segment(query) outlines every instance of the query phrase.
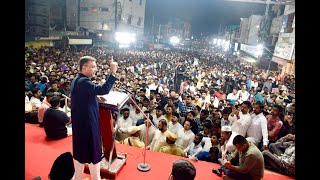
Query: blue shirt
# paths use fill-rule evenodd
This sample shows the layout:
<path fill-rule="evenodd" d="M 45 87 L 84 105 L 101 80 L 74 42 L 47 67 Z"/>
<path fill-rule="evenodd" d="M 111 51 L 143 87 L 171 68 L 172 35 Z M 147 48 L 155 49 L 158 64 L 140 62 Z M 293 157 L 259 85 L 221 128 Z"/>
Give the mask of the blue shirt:
<path fill-rule="evenodd" d="M 218 163 L 218 154 L 215 159 L 211 159 L 211 157 L 210 153 L 206 151 L 202 151 L 202 152 L 195 156 L 198 160 L 206 161 L 209 162 Z"/>

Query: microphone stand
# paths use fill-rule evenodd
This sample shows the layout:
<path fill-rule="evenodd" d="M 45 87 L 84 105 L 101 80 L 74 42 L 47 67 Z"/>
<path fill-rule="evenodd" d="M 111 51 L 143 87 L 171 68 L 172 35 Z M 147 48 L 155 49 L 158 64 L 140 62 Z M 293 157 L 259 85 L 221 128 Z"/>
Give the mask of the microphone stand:
<path fill-rule="evenodd" d="M 151 125 L 155 127 L 151 122 L 149 118 L 149 114 L 148 112 L 148 116 L 144 113 L 143 112 L 132 97 L 130 94 L 130 99 L 134 104 L 136 108 L 138 108 L 143 115 L 145 118 L 146 116 L 147 121 L 146 130 L 145 145 L 143 153 L 144 158 L 143 163 L 139 163 L 137 167 L 139 171 L 146 172 L 150 170 L 151 166 L 145 162 L 146 154 L 146 149 L 148 137 L 148 131 L 149 127 L 148 126 L 150 122 L 151 124 Z M 128 90 L 123 88 L 122 89 L 131 94 L 133 93 Z"/>
<path fill-rule="evenodd" d="M 65 113 L 69 113 L 67 112 L 68 104 L 67 105 L 68 102 L 68 98 L 69 100 L 71 99 L 67 96 L 63 94 L 61 94 L 65 99 Z"/>

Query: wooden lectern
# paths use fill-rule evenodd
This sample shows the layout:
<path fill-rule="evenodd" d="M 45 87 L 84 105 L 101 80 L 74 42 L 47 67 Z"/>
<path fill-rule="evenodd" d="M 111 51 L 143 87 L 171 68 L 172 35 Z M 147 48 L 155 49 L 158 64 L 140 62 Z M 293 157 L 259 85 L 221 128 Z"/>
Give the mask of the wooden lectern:
<path fill-rule="evenodd" d="M 116 151 L 115 140 L 116 132 L 114 132 L 114 127 L 112 113 L 113 112 L 117 111 L 119 115 L 121 109 L 126 102 L 129 98 L 129 95 L 121 92 L 111 91 L 109 94 L 102 96 L 107 100 L 106 103 L 99 103 L 100 127 L 101 135 L 102 139 L 103 153 L 103 157 L 101 163 L 101 168 L 100 173 L 102 178 L 111 179 L 115 179 L 117 175 L 122 168 L 126 163 L 126 153 L 121 153 Z M 86 163 L 84 171 L 86 173 L 90 173 L 88 165 Z"/>

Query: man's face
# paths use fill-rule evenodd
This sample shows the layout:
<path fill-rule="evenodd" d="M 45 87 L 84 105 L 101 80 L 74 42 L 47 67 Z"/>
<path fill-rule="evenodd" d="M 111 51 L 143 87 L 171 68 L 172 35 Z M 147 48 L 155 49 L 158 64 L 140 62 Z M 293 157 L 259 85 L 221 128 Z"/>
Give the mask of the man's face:
<path fill-rule="evenodd" d="M 207 128 L 207 127 L 203 127 L 205 128 L 203 129 L 205 134 L 209 134 L 210 133 L 210 129 Z"/>
<path fill-rule="evenodd" d="M 210 141 L 211 139 L 211 143 L 213 147 L 214 146 L 219 144 L 219 140 L 216 135 L 212 135 Z"/>
<path fill-rule="evenodd" d="M 259 105 L 254 105 L 253 108 L 254 113 L 257 115 L 261 113 L 262 111 L 262 110 Z"/>
<path fill-rule="evenodd" d="M 224 140 L 228 140 L 230 136 L 227 132 L 223 131 L 221 131 L 221 138 Z"/>
<path fill-rule="evenodd" d="M 210 153 L 210 158 L 212 159 L 216 159 L 218 155 L 219 154 L 217 154 L 213 152 L 214 153 Z"/>
<path fill-rule="evenodd" d="M 171 121 L 174 123 L 178 122 L 178 117 L 174 116 L 173 115 Z"/>
<path fill-rule="evenodd" d="M 273 107 L 271 113 L 272 116 L 278 116 L 279 115 L 279 111 L 278 107 Z"/>
<path fill-rule="evenodd" d="M 200 137 L 196 135 L 193 142 L 197 145 L 201 142 L 201 141 Z"/>
<path fill-rule="evenodd" d="M 194 119 L 194 116 L 190 113 L 187 114 L 187 119 L 192 120 Z"/>
<path fill-rule="evenodd" d="M 244 152 L 246 149 L 247 145 L 246 144 L 240 145 L 241 144 L 237 144 L 235 145 L 237 150 L 240 152 Z"/>
<path fill-rule="evenodd" d="M 160 120 L 158 123 L 158 128 L 161 132 L 162 131 L 164 130 L 164 126 Z"/>
<path fill-rule="evenodd" d="M 124 119 L 127 119 L 129 116 L 129 111 L 124 111 L 123 113 Z"/>
<path fill-rule="evenodd" d="M 242 104 L 241 107 L 241 112 L 244 114 L 248 113 L 249 109 L 248 105 L 244 104 Z"/>
<path fill-rule="evenodd" d="M 184 128 L 186 131 L 190 130 L 191 126 L 190 122 L 188 121 L 187 120 L 184 124 Z"/>
<path fill-rule="evenodd" d="M 172 111 L 173 113 L 172 107 L 167 107 L 166 113 L 168 114 L 172 114 Z"/>
<path fill-rule="evenodd" d="M 161 110 L 156 110 L 156 116 L 159 117 L 163 114 L 163 111 Z"/>
<path fill-rule="evenodd" d="M 192 100 L 191 97 L 190 97 L 186 99 L 186 104 L 190 104 Z"/>
<path fill-rule="evenodd" d="M 88 77 L 93 77 L 95 74 L 97 70 L 97 66 L 95 61 L 88 61 L 88 63 L 87 63 L 83 66 L 84 70 L 83 68 L 84 74 Z"/>

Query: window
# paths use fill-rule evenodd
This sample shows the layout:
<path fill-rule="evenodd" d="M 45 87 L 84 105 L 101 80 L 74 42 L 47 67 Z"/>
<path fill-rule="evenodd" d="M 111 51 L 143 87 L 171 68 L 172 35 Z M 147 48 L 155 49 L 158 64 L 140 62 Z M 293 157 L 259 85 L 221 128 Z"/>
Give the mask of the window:
<path fill-rule="evenodd" d="M 142 18 L 140 16 L 137 23 L 138 26 L 141 26 Z"/>
<path fill-rule="evenodd" d="M 142 0 L 139 0 L 139 4 L 141 7 L 142 3 Z"/>
<path fill-rule="evenodd" d="M 88 7 L 81 7 L 80 10 L 83 11 L 88 11 Z"/>
<path fill-rule="evenodd" d="M 107 8 L 100 8 L 100 11 L 103 12 L 108 12 L 110 10 Z"/>
<path fill-rule="evenodd" d="M 95 7 L 91 7 L 90 10 L 92 12 L 97 12 L 97 8 Z"/>
<path fill-rule="evenodd" d="M 129 15 L 127 21 L 128 24 L 131 24 L 132 16 L 133 15 Z"/>

